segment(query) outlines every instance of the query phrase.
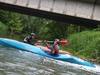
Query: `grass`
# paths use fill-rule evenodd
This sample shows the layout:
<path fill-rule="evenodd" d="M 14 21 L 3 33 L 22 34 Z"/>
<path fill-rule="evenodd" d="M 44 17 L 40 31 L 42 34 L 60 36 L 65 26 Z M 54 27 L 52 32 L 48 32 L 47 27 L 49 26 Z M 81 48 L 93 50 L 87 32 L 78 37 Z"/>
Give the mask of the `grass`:
<path fill-rule="evenodd" d="M 70 42 L 69 46 L 65 47 L 69 50 L 71 50 L 71 53 L 72 51 L 74 55 L 77 55 L 82 57 L 91 58 L 95 59 L 99 57 L 100 59 L 100 31 L 84 31 L 82 32 L 70 35 L 68 38 L 68 39 Z"/>

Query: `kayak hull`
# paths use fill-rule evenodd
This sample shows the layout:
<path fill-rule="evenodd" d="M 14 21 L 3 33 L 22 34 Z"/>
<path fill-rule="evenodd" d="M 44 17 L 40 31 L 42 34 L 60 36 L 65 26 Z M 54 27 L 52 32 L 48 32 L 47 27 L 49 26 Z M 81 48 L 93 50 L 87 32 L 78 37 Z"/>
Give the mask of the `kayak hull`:
<path fill-rule="evenodd" d="M 4 38 L 0 38 L 0 45 L 1 45 L 14 48 L 19 49 L 23 51 L 27 51 L 30 52 L 41 55 L 47 57 L 55 59 L 64 61 L 72 63 L 86 66 L 91 67 L 95 67 L 95 65 L 87 61 L 85 61 L 81 59 L 71 55 L 67 54 L 60 54 L 56 55 L 50 54 L 46 52 L 40 48 L 37 47 L 26 43 L 20 42 L 15 40 Z"/>

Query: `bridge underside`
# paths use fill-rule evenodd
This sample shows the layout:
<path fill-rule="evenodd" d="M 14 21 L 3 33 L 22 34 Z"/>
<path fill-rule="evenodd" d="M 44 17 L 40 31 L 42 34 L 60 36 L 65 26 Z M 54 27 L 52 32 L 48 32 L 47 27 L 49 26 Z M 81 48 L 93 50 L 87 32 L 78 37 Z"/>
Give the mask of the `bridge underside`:
<path fill-rule="evenodd" d="M 52 12 L 45 11 L 31 8 L 28 8 L 20 6 L 13 5 L 0 2 L 0 9 L 11 11 L 18 12 L 24 14 L 35 16 L 40 17 L 46 18 L 54 20 L 63 22 L 68 23 L 80 25 L 90 26 L 94 27 L 100 24 L 100 21 L 92 20 L 78 17 L 71 16 L 62 14 L 60 14 Z"/>

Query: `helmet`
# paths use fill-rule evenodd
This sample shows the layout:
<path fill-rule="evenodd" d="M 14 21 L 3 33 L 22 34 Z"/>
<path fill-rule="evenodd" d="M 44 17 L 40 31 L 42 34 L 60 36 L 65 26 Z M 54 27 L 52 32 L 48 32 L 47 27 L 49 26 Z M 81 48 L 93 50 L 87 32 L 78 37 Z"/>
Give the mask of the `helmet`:
<path fill-rule="evenodd" d="M 35 36 L 36 34 L 35 33 L 31 33 L 31 36 Z"/>
<path fill-rule="evenodd" d="M 60 40 L 59 39 L 55 39 L 55 41 L 59 42 Z"/>
<path fill-rule="evenodd" d="M 58 39 L 54 39 L 56 40 L 54 41 L 59 43 L 61 41 Z"/>

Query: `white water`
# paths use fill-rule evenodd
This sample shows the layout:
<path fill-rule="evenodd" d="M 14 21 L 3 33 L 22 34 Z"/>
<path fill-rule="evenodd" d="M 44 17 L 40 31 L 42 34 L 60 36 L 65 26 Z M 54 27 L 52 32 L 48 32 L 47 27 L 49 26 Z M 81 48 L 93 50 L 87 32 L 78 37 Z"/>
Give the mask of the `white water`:
<path fill-rule="evenodd" d="M 98 65 L 96 65 L 96 68 L 92 68 L 88 67 L 75 64 L 73 64 L 66 62 L 55 60 L 48 58 L 43 57 L 32 53 L 20 51 L 16 49 L 4 47 L 0 46 L 0 75 L 100 75 L 100 66 Z"/>
<path fill-rule="evenodd" d="M 71 63 L 67 62 L 65 62 L 56 60 L 54 61 L 53 62 L 53 63 L 64 66 L 70 67 L 74 69 L 80 70 L 88 73 L 89 74 L 95 74 L 98 75 L 96 74 L 100 75 L 100 66 L 99 65 L 95 65 L 96 67 L 95 68 L 91 67 L 89 67 L 81 65 Z M 48 61 L 51 59 L 47 60 L 49 59 L 44 60 L 47 62 L 47 61 L 50 62 L 52 61 Z M 53 59 L 52 58 L 52 60 L 53 60 Z"/>

